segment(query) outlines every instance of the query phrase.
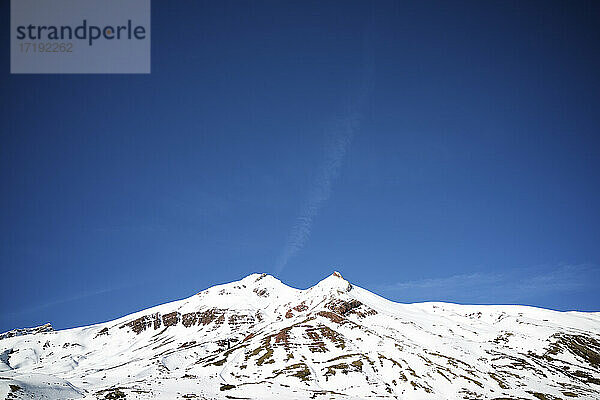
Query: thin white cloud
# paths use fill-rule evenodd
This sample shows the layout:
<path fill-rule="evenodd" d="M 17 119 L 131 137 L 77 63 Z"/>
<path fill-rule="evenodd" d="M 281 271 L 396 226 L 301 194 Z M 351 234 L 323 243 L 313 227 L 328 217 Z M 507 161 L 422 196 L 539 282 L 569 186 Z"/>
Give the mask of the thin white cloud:
<path fill-rule="evenodd" d="M 360 114 L 355 111 L 335 121 L 329 133 L 329 141 L 325 154 L 325 158 L 319 167 L 316 177 L 310 188 L 307 198 L 291 230 L 285 245 L 277 261 L 275 269 L 276 274 L 280 274 L 289 261 L 293 257 L 304 247 L 310 236 L 314 220 L 322 206 L 331 196 L 333 182 L 339 175 L 344 159 L 353 136 L 358 128 L 359 124 Z"/>
<path fill-rule="evenodd" d="M 324 203 L 330 198 L 334 181 L 339 176 L 343 161 L 353 138 L 359 127 L 363 107 L 371 92 L 374 80 L 374 60 L 370 46 L 372 20 L 367 25 L 363 39 L 364 64 L 363 75 L 358 81 L 357 91 L 354 96 L 350 96 L 344 113 L 334 120 L 327 131 L 328 143 L 326 147 L 325 156 L 318 169 L 317 174 L 309 190 L 308 195 L 291 229 L 284 247 L 275 264 L 275 275 L 280 274 L 289 262 L 305 245 L 309 240 L 314 220 Z"/>
<path fill-rule="evenodd" d="M 138 282 L 133 284 L 124 284 L 77 293 L 69 296 L 46 301 L 37 303 L 25 308 L 11 310 L 4 313 L 8 315 L 19 315 L 26 314 L 54 307 L 60 305 L 70 303 L 97 296 L 106 295 L 110 293 L 135 287 L 140 286 L 142 282 Z M 143 281 L 147 283 L 147 280 Z"/>
<path fill-rule="evenodd" d="M 460 274 L 437 278 L 432 278 L 399 282 L 379 286 L 380 291 L 401 297 L 401 301 L 424 301 L 428 300 L 451 301 L 511 302 L 531 300 L 543 295 L 564 293 L 590 289 L 598 285 L 600 281 L 600 268 L 593 264 L 581 264 L 577 265 L 564 265 L 529 268 L 507 269 L 496 272 L 482 272 L 467 274 Z"/>
<path fill-rule="evenodd" d="M 399 282 L 383 287 L 387 290 L 404 290 L 433 289 L 451 288 L 455 289 L 478 285 L 495 283 L 502 279 L 501 275 L 486 273 L 474 273 L 472 274 L 461 274 L 438 278 L 432 278 L 402 282 Z"/>
<path fill-rule="evenodd" d="M 584 264 L 580 265 L 564 265 L 535 274 L 530 276 L 525 279 L 520 279 L 515 286 L 522 291 L 528 291 L 530 290 L 539 292 L 542 291 L 548 292 L 567 291 L 575 290 L 584 288 L 590 285 L 594 285 L 594 276 L 598 277 L 600 271 L 598 267 L 590 264 Z M 596 279 L 596 284 L 599 282 Z"/>

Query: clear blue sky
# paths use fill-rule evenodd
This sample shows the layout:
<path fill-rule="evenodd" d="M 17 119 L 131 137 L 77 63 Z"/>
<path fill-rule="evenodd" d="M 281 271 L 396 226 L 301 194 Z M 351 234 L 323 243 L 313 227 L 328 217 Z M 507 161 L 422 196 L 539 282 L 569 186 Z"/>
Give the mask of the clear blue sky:
<path fill-rule="evenodd" d="M 239 279 L 253 272 L 271 272 L 291 286 L 306 288 L 337 269 L 350 281 L 393 300 L 408 302 L 432 300 L 468 303 L 518 303 L 563 310 L 600 310 L 600 73 L 600 5 L 597 1 L 559 2 L 283 2 L 152 2 L 152 75 L 9 75 L 9 1 L 0 2 L 3 30 L 0 91 L 0 331 L 50 322 L 58 329 L 104 321 L 160 303 L 187 297 L 212 285 Z"/>

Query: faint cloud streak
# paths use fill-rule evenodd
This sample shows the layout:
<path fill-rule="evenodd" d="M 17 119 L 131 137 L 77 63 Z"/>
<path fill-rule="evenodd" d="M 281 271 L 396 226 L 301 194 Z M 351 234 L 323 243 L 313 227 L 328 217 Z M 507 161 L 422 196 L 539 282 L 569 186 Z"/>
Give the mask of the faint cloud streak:
<path fill-rule="evenodd" d="M 405 281 L 379 286 L 380 290 L 396 297 L 400 296 L 402 301 L 445 301 L 499 303 L 534 300 L 540 296 L 592 289 L 600 282 L 600 268 L 593 264 L 580 264 L 578 265 L 562 265 L 550 267 L 508 269 L 499 272 L 460 274 L 444 277 Z"/>
<path fill-rule="evenodd" d="M 305 202 L 291 230 L 283 250 L 276 264 L 275 270 L 278 275 L 290 260 L 294 256 L 304 247 L 310 236 L 313 222 L 323 204 L 330 198 L 332 190 L 332 184 L 339 175 L 344 158 L 353 136 L 359 125 L 359 113 L 354 113 L 336 121 L 331 131 L 330 142 L 327 147 L 326 156 L 322 163 L 312 184 Z"/>
<path fill-rule="evenodd" d="M 5 313 L 7 315 L 21 315 L 39 311 L 61 305 L 83 300 L 89 298 L 104 295 L 118 291 L 124 290 L 139 286 L 142 283 L 135 283 L 133 284 L 117 285 L 109 287 L 77 293 L 70 296 L 42 302 L 43 303 L 37 303 L 21 309 L 12 310 Z"/>
<path fill-rule="evenodd" d="M 275 264 L 275 274 L 279 275 L 290 261 L 305 245 L 310 237 L 314 220 L 324 203 L 330 198 L 334 181 L 339 176 L 343 161 L 353 138 L 359 128 L 363 107 L 372 89 L 374 70 L 374 59 L 370 49 L 370 41 L 371 27 L 368 26 L 363 39 L 364 61 L 363 75 L 359 81 L 358 90 L 348 103 L 345 110 L 338 118 L 334 119 L 327 133 L 327 141 L 325 156 L 319 167 L 315 178 L 311 185 L 306 199 L 291 229 L 284 247 Z"/>

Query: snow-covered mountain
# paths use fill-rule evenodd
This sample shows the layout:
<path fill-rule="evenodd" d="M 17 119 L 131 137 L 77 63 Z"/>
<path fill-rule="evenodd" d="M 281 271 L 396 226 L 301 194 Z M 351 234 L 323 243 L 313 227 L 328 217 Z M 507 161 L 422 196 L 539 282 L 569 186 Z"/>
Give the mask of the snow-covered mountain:
<path fill-rule="evenodd" d="M 440 303 L 399 304 L 386 300 L 343 279 L 339 273 L 335 273 L 308 289 L 300 290 L 288 287 L 272 276 L 253 274 L 239 281 L 210 288 L 189 298 L 155 307 L 106 323 L 54 332 L 50 326 L 8 332 L 0 336 L 0 399 L 7 399 L 347 399 L 387 398 L 402 399 L 600 399 L 600 313 L 560 312 L 524 306 L 475 306 Z"/>

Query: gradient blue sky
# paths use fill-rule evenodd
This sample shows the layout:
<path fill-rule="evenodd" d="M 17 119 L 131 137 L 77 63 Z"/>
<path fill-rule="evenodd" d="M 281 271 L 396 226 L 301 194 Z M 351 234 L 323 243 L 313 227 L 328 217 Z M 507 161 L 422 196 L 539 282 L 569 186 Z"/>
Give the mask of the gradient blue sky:
<path fill-rule="evenodd" d="M 57 329 L 103 321 L 161 303 L 186 297 L 213 285 L 235 280 L 253 272 L 271 272 L 291 286 L 306 288 L 337 269 L 350 281 L 393 300 L 407 302 L 431 300 L 471 303 L 518 303 L 563 310 L 600 310 L 600 153 L 600 23 L 599 1 L 557 2 L 308 2 L 152 2 L 152 75 L 9 75 L 8 0 L 0 3 L 3 31 L 0 94 L 0 331 L 51 322 Z"/>

